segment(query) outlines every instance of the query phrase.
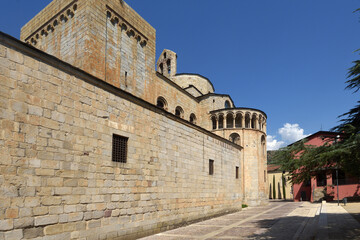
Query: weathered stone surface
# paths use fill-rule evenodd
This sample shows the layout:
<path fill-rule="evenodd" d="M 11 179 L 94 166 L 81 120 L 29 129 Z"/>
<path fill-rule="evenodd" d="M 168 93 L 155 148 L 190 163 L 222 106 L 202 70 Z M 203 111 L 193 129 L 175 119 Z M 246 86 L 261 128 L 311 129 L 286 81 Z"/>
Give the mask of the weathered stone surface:
<path fill-rule="evenodd" d="M 166 50 L 168 57 L 162 55 L 159 62 L 165 63 L 171 59 L 171 72 L 163 75 L 155 72 L 155 30 L 125 3 L 117 1 L 54 0 L 49 6 L 23 28 L 20 38 L 29 44 L 61 59 L 77 68 L 72 67 L 31 48 L 23 50 L 26 46 L 10 38 L 0 42 L 0 159 L 0 193 L 4 201 L 0 202 L 0 231 L 6 236 L 29 239 L 46 235 L 44 239 L 71 239 L 133 238 L 174 227 L 181 223 L 240 209 L 242 202 L 250 200 L 257 203 L 268 196 L 264 195 L 266 185 L 262 179 L 266 158 L 262 153 L 263 147 L 261 139 L 266 133 L 266 117 L 262 111 L 241 109 L 222 110 L 226 103 L 233 107 L 230 97 L 216 94 L 198 98 L 193 97 L 200 92 L 194 88 L 186 90 L 180 88 L 192 83 L 205 94 L 214 91 L 211 83 L 203 77 L 188 76 L 176 77 L 176 54 Z M 112 161 L 113 149 L 113 138 L 117 135 L 126 138 L 126 163 Z M 243 127 L 234 128 L 226 114 L 233 114 L 233 124 L 240 111 L 244 120 Z M 234 132 L 241 136 L 236 145 L 227 140 Z M 155 106 L 160 95 L 165 100 L 164 111 Z M 216 129 L 212 129 L 211 116 L 216 118 Z M 213 172 L 209 174 L 209 160 L 213 160 Z M 253 120 L 254 128 L 244 126 Z M 235 177 L 236 166 L 241 174 Z M 220 129 L 220 115 L 224 118 Z M 80 72 L 77 67 L 90 74 Z"/>
<path fill-rule="evenodd" d="M 4 220 L 0 220 L 0 231 L 4 231 L 13 229 L 14 225 L 13 223 L 13 219 L 8 219 Z"/>
<path fill-rule="evenodd" d="M 40 226 L 49 225 L 53 224 L 58 223 L 59 219 L 59 216 L 57 215 L 48 215 L 44 216 L 39 216 L 34 218 L 35 220 L 34 224 L 36 225 L 34 226 Z"/>

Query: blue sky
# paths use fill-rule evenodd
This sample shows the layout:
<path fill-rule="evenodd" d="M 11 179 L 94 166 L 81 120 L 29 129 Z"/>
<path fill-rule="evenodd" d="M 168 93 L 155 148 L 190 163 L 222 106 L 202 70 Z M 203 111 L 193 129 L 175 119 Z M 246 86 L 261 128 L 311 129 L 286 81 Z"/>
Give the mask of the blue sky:
<path fill-rule="evenodd" d="M 230 94 L 238 107 L 250 107 L 262 110 L 268 114 L 267 129 L 269 149 L 283 146 L 320 130 L 328 130 L 337 124 L 337 116 L 347 111 L 355 105 L 357 96 L 348 91 L 344 90 L 347 70 L 360 55 L 353 52 L 360 47 L 360 13 L 353 13 L 360 5 L 359 0 L 271 0 L 224 0 L 220 1 L 210 0 L 130 0 L 125 1 L 157 30 L 157 57 L 164 48 L 174 50 L 178 55 L 178 72 L 198 73 L 207 77 L 213 82 L 216 92 Z M 13 0 L 3 2 L 0 12 L 0 30 L 18 38 L 22 26 L 51 1 L 49 0 Z"/>

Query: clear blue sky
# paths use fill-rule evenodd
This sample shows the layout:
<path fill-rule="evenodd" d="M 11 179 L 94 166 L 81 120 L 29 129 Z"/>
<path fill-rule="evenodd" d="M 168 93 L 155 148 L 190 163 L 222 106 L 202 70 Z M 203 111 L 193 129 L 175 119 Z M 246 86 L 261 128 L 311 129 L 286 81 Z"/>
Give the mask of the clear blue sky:
<path fill-rule="evenodd" d="M 320 130 L 328 130 L 337 124 L 337 116 L 347 111 L 356 104 L 357 97 L 349 91 L 344 91 L 347 70 L 360 55 L 353 52 L 360 47 L 360 13 L 353 13 L 360 5 L 359 0 L 224 0 L 220 1 L 210 0 L 124 0 L 157 30 L 157 57 L 165 47 L 178 53 L 178 72 L 198 73 L 207 77 L 213 82 L 216 92 L 230 94 L 238 107 L 249 107 L 261 109 L 268 114 L 268 125 L 269 144 L 277 145 L 290 143 L 296 139 Z M 0 15 L 0 30 L 18 38 L 21 27 L 51 1 L 49 0 L 2 0 Z"/>

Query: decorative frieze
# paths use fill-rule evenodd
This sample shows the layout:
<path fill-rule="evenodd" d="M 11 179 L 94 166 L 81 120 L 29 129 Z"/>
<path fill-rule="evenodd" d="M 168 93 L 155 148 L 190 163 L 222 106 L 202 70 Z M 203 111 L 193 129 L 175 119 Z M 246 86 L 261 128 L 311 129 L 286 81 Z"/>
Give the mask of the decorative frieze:
<path fill-rule="evenodd" d="M 25 42 L 31 45 L 36 46 L 36 45 L 41 38 L 48 36 L 48 34 L 54 32 L 59 25 L 62 24 L 66 23 L 69 19 L 74 17 L 78 6 L 77 5 L 77 1 L 79 0 L 74 0 L 53 17 L 35 31 L 29 36 L 25 39 Z"/>
<path fill-rule="evenodd" d="M 147 43 L 148 39 L 146 36 L 145 36 L 133 26 L 122 17 L 116 12 L 108 6 L 107 7 L 107 11 L 106 13 L 108 18 L 113 25 L 116 25 L 120 27 L 122 29 L 120 30 L 126 31 L 127 35 L 130 37 L 132 37 L 138 41 L 142 47 L 145 47 Z"/>

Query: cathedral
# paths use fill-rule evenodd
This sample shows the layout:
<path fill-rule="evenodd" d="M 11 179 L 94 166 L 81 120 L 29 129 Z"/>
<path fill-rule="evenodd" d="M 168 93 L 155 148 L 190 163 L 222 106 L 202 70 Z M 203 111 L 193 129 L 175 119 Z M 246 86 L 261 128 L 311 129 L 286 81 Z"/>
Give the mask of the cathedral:
<path fill-rule="evenodd" d="M 209 79 L 198 73 L 177 73 L 177 54 L 166 48 L 156 60 L 156 30 L 122 0 L 54 0 L 39 13 L 22 28 L 20 41 L 0 31 L 0 239 L 10 239 L 134 239 L 174 228 L 191 222 L 241 210 L 242 204 L 253 205 L 265 204 L 267 200 L 266 143 L 267 115 L 261 110 L 237 106 L 229 95 L 215 92 L 215 87 Z"/>

